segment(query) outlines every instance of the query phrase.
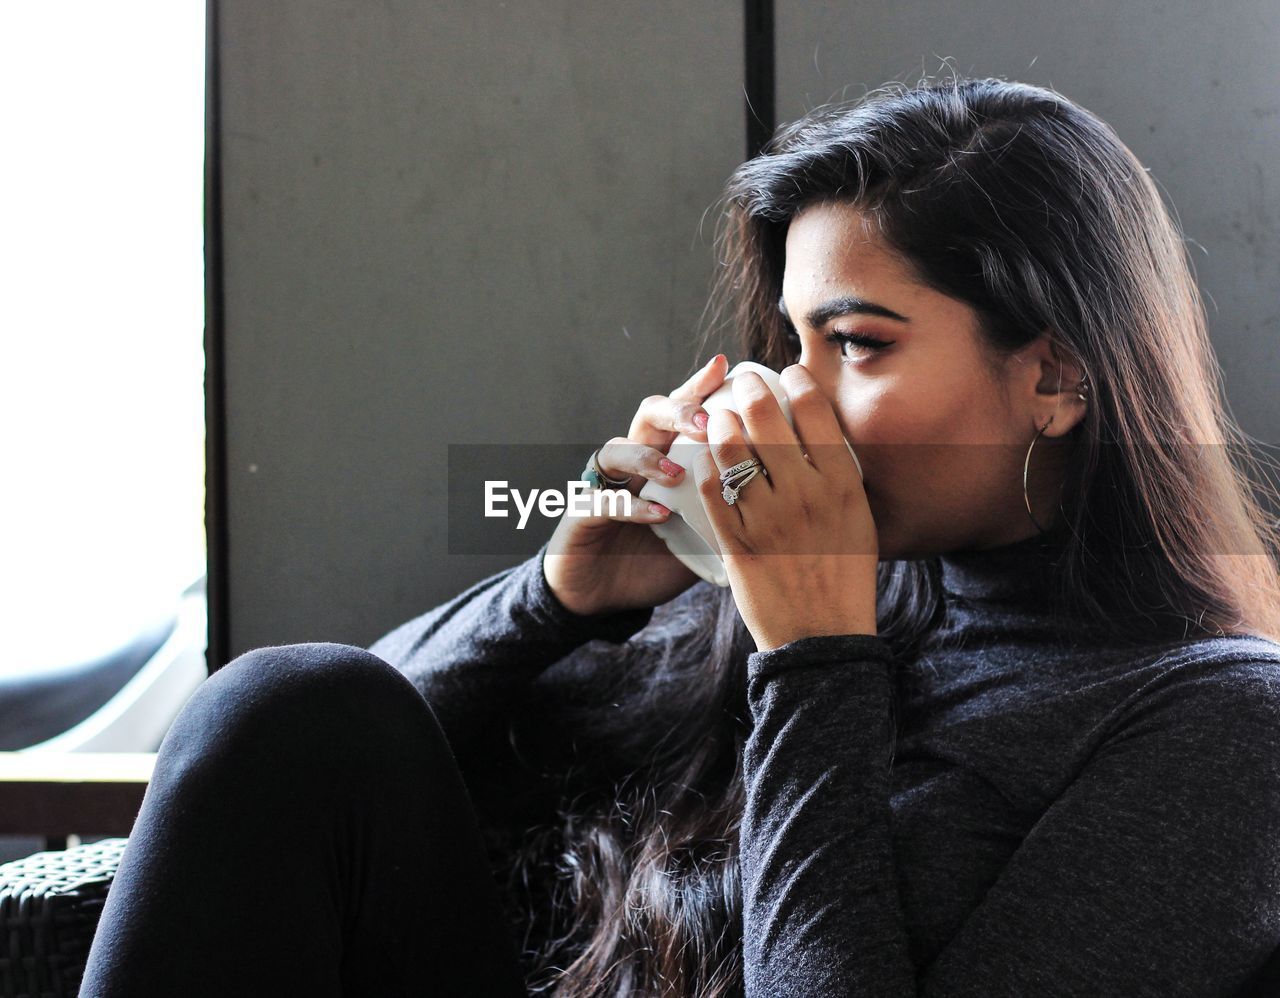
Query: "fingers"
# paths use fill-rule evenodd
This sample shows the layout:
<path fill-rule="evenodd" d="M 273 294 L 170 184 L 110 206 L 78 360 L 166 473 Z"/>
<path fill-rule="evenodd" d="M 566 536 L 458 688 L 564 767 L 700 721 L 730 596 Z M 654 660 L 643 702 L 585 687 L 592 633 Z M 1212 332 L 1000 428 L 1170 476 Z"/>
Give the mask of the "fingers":
<path fill-rule="evenodd" d="M 799 365 L 792 365 L 781 371 L 781 383 L 787 395 L 797 436 L 809 456 L 810 463 L 820 472 L 848 465 L 850 458 L 843 433 L 830 401 L 807 370 Z"/>
<path fill-rule="evenodd" d="M 650 524 L 667 520 L 672 513 L 665 505 L 640 498 L 627 489 L 587 490 L 583 504 L 590 512 L 576 512 L 571 515 L 576 521 L 591 524 L 598 524 L 611 521 Z"/>
<path fill-rule="evenodd" d="M 705 440 L 705 428 L 708 414 L 701 404 L 723 381 L 728 368 L 727 357 L 719 353 L 668 396 L 654 395 L 643 400 L 626 435 L 631 439 L 665 451 L 679 432 L 699 441 Z"/>
<path fill-rule="evenodd" d="M 759 490 L 756 495 L 769 494 L 773 490 L 768 476 L 772 469 L 748 446 L 739 416 L 730 410 L 718 410 L 713 413 L 708 429 L 708 449 L 705 455 L 698 483 L 704 506 L 716 527 L 735 521 L 741 523 L 745 513 L 736 503 L 729 504 L 724 497 L 725 483 L 720 481 L 720 473 L 752 458 L 759 460 L 763 468 L 741 487 Z"/>
<path fill-rule="evenodd" d="M 606 476 L 619 479 L 634 476 L 626 488 L 635 494 L 646 480 L 669 486 L 679 482 L 687 470 L 666 454 L 679 433 L 698 441 L 704 441 L 709 415 L 700 402 L 722 384 L 729 363 L 723 354 L 717 354 L 669 396 L 653 395 L 641 401 L 626 438 L 613 438 L 597 451 L 597 463 Z"/>
<path fill-rule="evenodd" d="M 672 392 L 670 397 L 676 400 L 690 402 L 700 402 L 717 389 L 723 381 L 728 370 L 728 360 L 724 354 L 717 354 L 690 377 L 687 381 Z"/>
<path fill-rule="evenodd" d="M 655 395 L 642 400 L 627 435 L 631 438 L 665 448 L 678 432 L 699 438 L 704 430 L 707 414 L 699 402 L 678 400 L 667 396 Z M 701 422 L 694 417 L 703 416 Z"/>
<path fill-rule="evenodd" d="M 762 378 L 753 371 L 746 371 L 733 378 L 733 402 L 737 408 L 736 415 L 724 410 L 724 416 L 734 415 L 731 421 L 717 417 L 708 439 L 715 438 L 712 452 L 721 471 L 746 459 L 746 440 L 750 440 L 754 453 L 769 474 L 788 479 L 800 472 L 797 467 L 812 471 L 804 460 L 804 453 L 776 397 Z"/>
<path fill-rule="evenodd" d="M 658 449 L 627 438 L 616 437 L 608 441 L 597 453 L 597 462 L 601 470 L 611 478 L 619 479 L 634 476 L 626 488 L 633 492 L 638 492 L 646 479 L 669 486 L 679 482 L 686 470 Z"/>

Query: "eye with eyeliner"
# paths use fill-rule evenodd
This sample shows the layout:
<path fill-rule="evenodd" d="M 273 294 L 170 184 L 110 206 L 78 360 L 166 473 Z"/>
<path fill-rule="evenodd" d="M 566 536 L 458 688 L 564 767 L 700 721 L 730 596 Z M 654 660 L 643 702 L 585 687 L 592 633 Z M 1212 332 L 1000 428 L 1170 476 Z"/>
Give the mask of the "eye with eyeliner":
<path fill-rule="evenodd" d="M 828 342 L 838 346 L 842 355 L 847 357 L 845 350 L 846 346 L 856 346 L 875 352 L 891 345 L 893 341 L 886 341 L 862 334 L 838 330 L 834 330 L 822 337 Z M 785 322 L 786 337 L 790 345 L 794 348 L 799 347 L 800 337 L 793 325 L 789 322 Z"/>
<path fill-rule="evenodd" d="M 845 347 L 851 345 L 865 348 L 875 351 L 888 347 L 891 341 L 885 341 L 860 334 L 834 330 L 823 337 L 829 342 L 839 346 L 841 354 L 845 356 Z"/>

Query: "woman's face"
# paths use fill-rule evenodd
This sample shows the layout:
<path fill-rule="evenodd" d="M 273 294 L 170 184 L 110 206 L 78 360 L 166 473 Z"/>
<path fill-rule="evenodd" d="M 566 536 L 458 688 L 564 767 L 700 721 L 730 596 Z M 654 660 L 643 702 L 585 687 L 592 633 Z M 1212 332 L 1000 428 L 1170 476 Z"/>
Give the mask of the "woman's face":
<path fill-rule="evenodd" d="M 1039 532 L 1028 516 L 1022 490 L 1023 459 L 1038 427 L 1054 415 L 1032 454 L 1029 490 L 1034 516 L 1046 529 L 1054 522 L 1065 454 L 1053 445 L 1081 418 L 1083 403 L 1070 404 L 1080 371 L 1059 364 L 1045 334 L 993 370 L 982 349 L 976 312 L 968 305 L 918 283 L 907 266 L 887 249 L 869 216 L 846 202 L 825 202 L 807 207 L 788 225 L 782 304 L 799 337 L 801 363 L 833 403 L 844 431 L 859 456 L 882 559 L 909 558 L 1010 543 Z M 855 334 L 887 343 L 882 349 L 840 340 L 840 334 Z"/>

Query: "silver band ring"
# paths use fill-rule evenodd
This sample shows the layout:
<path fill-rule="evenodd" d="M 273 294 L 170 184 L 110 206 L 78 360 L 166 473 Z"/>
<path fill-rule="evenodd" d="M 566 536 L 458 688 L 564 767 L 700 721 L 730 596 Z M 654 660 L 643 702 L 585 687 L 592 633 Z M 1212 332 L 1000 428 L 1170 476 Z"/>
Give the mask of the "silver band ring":
<path fill-rule="evenodd" d="M 604 473 L 598 462 L 598 450 L 593 452 L 580 478 L 585 481 L 594 489 L 600 490 L 608 487 L 617 488 L 627 485 L 634 476 L 628 476 L 623 479 L 614 479 Z"/>
<path fill-rule="evenodd" d="M 749 458 L 721 472 L 719 478 L 723 485 L 722 496 L 727 505 L 733 506 L 739 498 L 739 494 L 746 484 L 758 474 L 768 477 L 767 471 L 757 458 Z"/>

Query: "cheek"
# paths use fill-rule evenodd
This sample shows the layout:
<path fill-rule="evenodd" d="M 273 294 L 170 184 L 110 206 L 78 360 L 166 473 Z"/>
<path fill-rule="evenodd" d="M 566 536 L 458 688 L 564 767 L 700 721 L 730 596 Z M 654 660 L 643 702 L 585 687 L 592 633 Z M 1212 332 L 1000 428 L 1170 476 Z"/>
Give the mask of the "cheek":
<path fill-rule="evenodd" d="M 856 383 L 845 383 L 836 392 L 836 408 L 845 434 L 853 443 L 876 444 L 902 444 L 947 442 L 954 439 L 964 407 L 959 401 L 953 403 L 916 380 L 887 378 L 862 378 Z"/>
<path fill-rule="evenodd" d="M 857 452 L 873 513 L 887 523 L 890 509 L 904 516 L 908 509 L 930 508 L 937 498 L 933 493 L 945 482 L 949 490 L 966 477 L 973 455 L 970 448 L 953 446 L 970 438 L 973 396 L 918 378 L 897 378 L 887 375 L 846 380 L 836 391 L 836 407 L 843 430 Z"/>

